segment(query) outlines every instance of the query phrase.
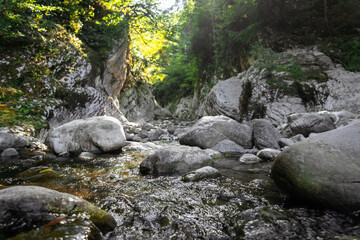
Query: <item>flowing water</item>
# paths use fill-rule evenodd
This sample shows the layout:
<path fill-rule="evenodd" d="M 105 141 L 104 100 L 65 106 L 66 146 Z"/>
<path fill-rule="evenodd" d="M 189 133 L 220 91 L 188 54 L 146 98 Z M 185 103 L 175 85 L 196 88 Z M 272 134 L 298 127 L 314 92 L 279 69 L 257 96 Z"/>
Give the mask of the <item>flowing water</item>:
<path fill-rule="evenodd" d="M 77 159 L 35 157 L 36 161 L 22 161 L 0 165 L 0 184 L 5 186 L 18 185 L 36 185 L 76 195 L 89 201 L 112 214 L 116 219 L 118 226 L 114 231 L 103 237 L 107 239 L 358 239 L 360 232 L 359 217 L 355 214 L 342 214 L 334 211 L 313 209 L 289 200 L 276 186 L 269 176 L 271 163 L 261 163 L 250 165 L 241 164 L 221 169 L 222 177 L 195 182 L 183 182 L 180 176 L 162 176 L 158 177 L 142 176 L 139 172 L 139 164 L 150 152 L 126 152 L 116 155 L 102 155 L 92 161 L 81 161 Z M 41 226 L 30 232 L 17 235 L 12 239 L 86 239 L 90 234 L 92 239 L 101 239 L 101 233 L 92 231 L 92 223 L 84 219 L 73 218 L 54 226 L 48 227 Z M 26 152 L 27 157 L 33 153 Z"/>

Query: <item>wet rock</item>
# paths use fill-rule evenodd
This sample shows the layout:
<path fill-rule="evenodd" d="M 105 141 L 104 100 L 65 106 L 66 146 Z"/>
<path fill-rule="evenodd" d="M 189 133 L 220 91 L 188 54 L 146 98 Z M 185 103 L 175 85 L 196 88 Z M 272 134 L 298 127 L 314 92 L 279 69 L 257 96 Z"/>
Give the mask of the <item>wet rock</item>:
<path fill-rule="evenodd" d="M 64 217 L 60 217 L 55 219 L 51 222 L 43 226 L 30 231 L 29 232 L 17 234 L 16 236 L 9 238 L 9 240 L 38 239 L 76 239 L 99 240 L 104 240 L 104 237 L 100 230 L 90 221 L 85 219 L 69 219 Z"/>
<path fill-rule="evenodd" d="M 285 138 L 281 138 L 279 141 L 279 143 L 280 147 L 284 147 L 293 145 L 294 143 L 291 139 Z"/>
<path fill-rule="evenodd" d="M 279 145 L 278 143 L 281 137 L 280 133 L 274 127 L 269 120 L 261 119 L 256 119 L 252 121 L 253 127 L 253 134 L 255 146 L 259 149 L 269 148 L 278 149 L 279 149 Z"/>
<path fill-rule="evenodd" d="M 202 118 L 192 127 L 183 135 L 180 138 L 180 143 L 185 145 L 196 146 L 203 148 L 210 148 L 214 146 L 221 141 L 228 139 L 232 141 L 245 148 L 252 148 L 252 128 L 245 124 L 241 124 L 230 118 L 225 116 L 207 116 Z"/>
<path fill-rule="evenodd" d="M 315 203 L 322 207 L 328 207 L 343 210 L 358 210 L 360 205 L 359 177 L 360 159 L 360 120 L 347 126 L 312 137 L 294 145 L 280 154 L 276 159 L 272 168 L 271 174 L 276 183 L 283 188 L 296 197 L 301 198 L 311 203 Z"/>
<path fill-rule="evenodd" d="M 44 158 L 44 159 L 49 160 L 51 161 L 56 159 L 56 156 L 53 154 L 47 153 Z"/>
<path fill-rule="evenodd" d="M 96 158 L 97 156 L 95 154 L 88 152 L 83 152 L 77 157 L 81 160 L 92 160 Z"/>
<path fill-rule="evenodd" d="M 193 181 L 198 181 L 207 178 L 214 178 L 220 176 L 220 174 L 218 170 L 212 167 L 208 166 L 201 168 L 186 174 L 182 177 L 182 180 L 186 182 Z"/>
<path fill-rule="evenodd" d="M 27 159 L 25 160 L 24 160 L 21 162 L 24 167 L 30 167 L 34 166 L 37 162 L 36 160 L 32 159 Z"/>
<path fill-rule="evenodd" d="M 15 150 L 17 149 L 11 148 L 7 148 L 9 149 L 5 149 L 1 154 L 2 159 L 3 158 L 10 157 L 18 157 L 19 155 L 19 153 Z"/>
<path fill-rule="evenodd" d="M 159 175 L 166 174 L 171 174 L 182 173 L 197 169 L 204 166 L 213 166 L 215 162 L 222 158 L 222 156 L 219 152 L 209 149 L 203 150 L 197 147 L 181 146 L 170 146 L 159 150 L 153 154 L 149 156 L 141 163 L 140 168 L 140 172 L 143 174 Z"/>
<path fill-rule="evenodd" d="M 226 140 L 221 141 L 211 148 L 212 149 L 216 151 L 220 152 L 224 154 L 228 154 L 232 156 L 239 155 L 245 153 L 245 149 L 239 145 L 234 142 L 230 140 L 226 139 Z"/>
<path fill-rule="evenodd" d="M 46 166 L 38 166 L 36 167 L 32 167 L 23 172 L 18 174 L 17 177 L 23 181 L 40 182 L 46 182 L 52 179 L 56 179 L 61 177 L 59 173 L 55 171 L 50 167 Z"/>
<path fill-rule="evenodd" d="M 273 161 L 281 152 L 280 150 L 267 148 L 265 149 L 260 150 L 257 154 L 258 157 L 266 161 Z"/>
<path fill-rule="evenodd" d="M 92 222 L 104 233 L 111 231 L 116 227 L 116 221 L 111 215 L 88 202 L 75 196 L 68 194 L 59 192 L 41 187 L 33 186 L 17 186 L 0 190 L 0 205 L 2 206 L 0 210 L 0 231 L 9 233 L 11 232 L 15 233 L 32 229 L 49 223 L 57 217 L 70 214 L 78 214 L 88 216 L 90 221 Z M 73 216 L 68 216 L 69 218 L 73 218 Z"/>
<path fill-rule="evenodd" d="M 301 134 L 305 136 L 306 137 L 308 137 L 310 133 L 319 133 L 324 132 L 335 129 L 336 127 L 333 121 L 329 115 L 320 114 L 316 113 L 312 113 L 310 114 L 306 114 L 298 119 L 291 123 L 290 126 L 291 129 L 294 134 Z"/>
<path fill-rule="evenodd" d="M 240 157 L 239 161 L 244 163 L 249 164 L 257 163 L 262 161 L 263 160 L 255 155 L 251 154 L 244 154 L 244 155 Z"/>
<path fill-rule="evenodd" d="M 29 146 L 30 143 L 25 139 L 14 134 L 9 133 L 5 132 L 0 132 L 0 151 L 2 151 L 8 148 L 10 148 L 21 149 L 26 147 Z"/>
<path fill-rule="evenodd" d="M 78 153 L 84 151 L 97 153 L 98 152 L 107 152 L 119 150 L 126 144 L 126 140 L 123 128 L 119 120 L 112 117 L 102 116 L 104 117 L 96 117 L 85 119 L 75 120 L 54 129 L 50 137 L 50 144 L 55 153 L 59 155 L 69 153 Z"/>

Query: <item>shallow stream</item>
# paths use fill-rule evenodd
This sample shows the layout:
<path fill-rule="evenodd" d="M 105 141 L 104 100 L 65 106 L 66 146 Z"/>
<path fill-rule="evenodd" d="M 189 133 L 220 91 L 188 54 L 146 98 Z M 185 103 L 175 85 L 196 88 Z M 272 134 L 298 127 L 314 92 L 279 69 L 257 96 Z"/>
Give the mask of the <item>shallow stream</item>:
<path fill-rule="evenodd" d="M 33 157 L 36 161 L 20 161 L 16 163 L 0 163 L 0 184 L 5 186 L 18 185 L 35 185 L 73 194 L 89 201 L 112 214 L 116 219 L 118 226 L 115 230 L 104 237 L 104 239 L 291 239 L 358 239 L 360 235 L 359 217 L 355 214 L 345 215 L 334 211 L 313 209 L 290 200 L 280 191 L 269 177 L 271 163 L 266 162 L 251 165 L 239 164 L 234 165 L 230 158 L 221 170 L 223 177 L 195 182 L 184 183 L 179 176 L 162 176 L 158 177 L 142 176 L 139 172 L 139 164 L 150 152 L 129 152 L 113 155 L 102 155 L 92 161 L 81 161 L 76 158 L 70 159 L 39 156 Z M 30 232 L 17 235 L 12 239 L 87 239 L 90 233 L 91 223 L 85 219 L 70 219 L 54 226 L 40 227 Z M 24 159 L 31 157 L 35 153 L 27 152 L 22 155 Z M 92 234 L 92 239 L 99 239 L 100 235 Z"/>

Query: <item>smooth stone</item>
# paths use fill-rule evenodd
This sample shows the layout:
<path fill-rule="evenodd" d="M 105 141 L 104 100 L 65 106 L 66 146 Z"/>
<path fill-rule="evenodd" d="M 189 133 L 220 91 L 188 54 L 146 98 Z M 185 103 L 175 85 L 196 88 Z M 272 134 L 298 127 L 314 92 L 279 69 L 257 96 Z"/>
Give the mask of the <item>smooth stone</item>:
<path fill-rule="evenodd" d="M 9 148 L 5 150 L 1 153 L 1 157 L 3 158 L 10 157 L 15 157 L 17 156 L 18 158 L 19 154 L 18 151 L 16 149 L 12 148 Z"/>
<path fill-rule="evenodd" d="M 117 224 L 114 218 L 108 213 L 98 208 L 85 200 L 72 195 L 41 187 L 33 186 L 16 186 L 0 190 L 0 232 L 7 232 L 14 231 L 19 232 L 32 229 L 50 222 L 57 217 L 62 216 L 63 214 L 67 215 L 71 211 L 88 216 L 90 221 L 92 222 L 104 233 L 114 230 Z"/>
<path fill-rule="evenodd" d="M 232 156 L 241 154 L 245 153 L 245 149 L 239 145 L 234 142 L 230 140 L 226 139 L 226 140 L 221 141 L 213 147 L 210 149 L 220 152 L 224 154 L 228 154 Z"/>
<path fill-rule="evenodd" d="M 55 128 L 50 135 L 50 145 L 56 154 L 61 155 L 68 153 L 72 153 L 89 152 L 96 153 L 116 151 L 120 150 L 126 143 L 125 134 L 122 125 L 119 120 L 113 117 L 105 116 L 100 117 L 95 117 L 75 120 Z"/>
<path fill-rule="evenodd" d="M 336 129 L 336 127 L 330 115 L 325 114 L 313 113 L 308 113 L 291 123 L 290 126 L 291 129 L 294 134 L 301 134 L 305 136 L 306 137 L 308 137 L 310 133 L 319 133 L 329 131 L 335 129 Z"/>
<path fill-rule="evenodd" d="M 183 173 L 197 169 L 206 166 L 214 166 L 215 162 L 222 159 L 222 154 L 216 151 L 209 149 L 203 150 L 197 147 L 184 146 L 180 145 L 170 146 L 158 150 L 154 153 L 150 155 L 141 163 L 140 168 L 140 172 L 145 175 L 148 174 L 155 175 L 174 174 Z"/>
<path fill-rule="evenodd" d="M 238 122 L 228 117 L 224 116 L 205 116 L 199 120 L 184 134 L 180 138 L 180 143 L 184 145 L 195 146 L 202 148 L 210 148 L 216 145 L 221 141 L 228 139 L 232 141 L 245 148 L 253 148 L 252 139 L 252 131 L 251 127 L 245 124 L 241 124 Z"/>
<path fill-rule="evenodd" d="M 265 149 L 260 150 L 257 154 L 258 157 L 266 161 L 274 161 L 274 160 L 281 152 L 280 150 L 267 148 Z"/>
<path fill-rule="evenodd" d="M 221 175 L 219 171 L 216 169 L 210 166 L 205 166 L 207 167 L 204 167 L 188 173 L 183 176 L 182 179 L 182 180 L 186 182 L 193 181 L 197 181 L 208 178 L 215 178 L 220 176 Z"/>
<path fill-rule="evenodd" d="M 240 157 L 239 161 L 244 163 L 249 164 L 257 163 L 262 161 L 263 160 L 255 155 L 251 154 L 244 154 L 244 155 Z"/>
<path fill-rule="evenodd" d="M 14 134 L 9 133 L 5 132 L 0 132 L 0 151 L 2 151 L 8 148 L 10 148 L 21 149 L 26 147 L 29 146 L 30 142 L 25 139 Z"/>
<path fill-rule="evenodd" d="M 310 204 L 324 208 L 330 208 L 348 211 L 359 210 L 360 205 L 360 122 L 359 120 L 353 123 L 335 130 L 329 131 L 307 139 L 295 144 L 284 151 L 276 158 L 271 171 L 271 176 L 279 186 L 288 192 L 296 198 L 302 199 Z"/>
<path fill-rule="evenodd" d="M 92 160 L 96 158 L 97 156 L 95 154 L 88 152 L 83 152 L 77 157 L 81 160 Z"/>
<path fill-rule="evenodd" d="M 253 131 L 254 143 L 256 147 L 257 148 L 261 150 L 261 149 L 268 148 L 278 149 L 280 148 L 278 143 L 281 137 L 280 133 L 279 132 L 272 124 L 269 120 L 263 119 L 254 119 L 256 120 L 252 120 L 253 127 Z"/>

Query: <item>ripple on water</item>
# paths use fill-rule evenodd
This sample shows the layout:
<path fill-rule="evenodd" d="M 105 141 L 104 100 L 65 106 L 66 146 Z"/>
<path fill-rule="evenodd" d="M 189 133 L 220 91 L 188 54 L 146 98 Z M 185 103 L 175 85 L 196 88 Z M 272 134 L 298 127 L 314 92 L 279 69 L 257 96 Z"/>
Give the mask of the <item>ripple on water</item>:
<path fill-rule="evenodd" d="M 251 166 L 238 164 L 234 166 L 229 163 L 227 169 L 221 169 L 223 177 L 196 182 L 182 182 L 180 176 L 163 176 L 156 178 L 139 176 L 139 166 L 142 160 L 150 153 L 132 152 L 126 152 L 119 155 L 108 155 L 100 156 L 91 161 L 79 161 L 78 159 L 39 161 L 35 167 L 25 167 L 20 164 L 0 165 L 0 184 L 7 186 L 20 184 L 37 185 L 73 194 L 82 197 L 109 212 L 116 218 L 118 225 L 114 232 L 105 237 L 111 239 L 317 239 L 347 239 L 353 236 L 360 236 L 359 218 L 330 211 L 310 209 L 300 205 L 288 204 L 286 198 L 267 175 L 271 164 L 267 163 L 257 164 Z M 88 222 L 72 218 L 69 222 L 53 229 L 55 236 L 65 234 L 62 230 L 83 236 L 89 232 Z M 33 237 L 47 234 L 45 228 L 41 227 L 26 234 Z"/>

